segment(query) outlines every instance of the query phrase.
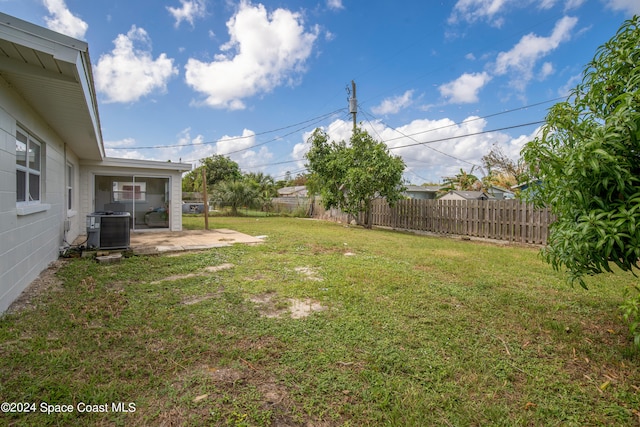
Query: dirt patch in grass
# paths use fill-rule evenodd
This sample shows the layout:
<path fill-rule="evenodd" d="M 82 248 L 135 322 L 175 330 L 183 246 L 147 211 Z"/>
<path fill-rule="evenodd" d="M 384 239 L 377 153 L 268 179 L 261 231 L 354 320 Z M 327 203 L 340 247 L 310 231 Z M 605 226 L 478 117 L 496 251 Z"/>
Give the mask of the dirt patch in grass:
<path fill-rule="evenodd" d="M 219 298 L 222 294 L 224 290 L 222 287 L 215 292 L 208 293 L 204 295 L 196 296 L 191 296 L 183 299 L 181 303 L 184 305 L 192 305 L 212 299 Z"/>
<path fill-rule="evenodd" d="M 303 300 L 295 299 L 289 299 L 290 306 L 291 318 L 296 319 L 303 318 L 309 316 L 311 313 L 327 309 L 319 303 L 308 298 Z"/>
<path fill-rule="evenodd" d="M 298 319 L 306 317 L 314 312 L 326 310 L 326 307 L 321 305 L 319 302 L 308 298 L 303 300 L 292 298 L 284 300 L 278 300 L 276 292 L 267 292 L 259 295 L 252 296 L 249 300 L 259 306 L 259 311 L 263 317 L 272 318 L 280 318 L 288 315 L 293 319 Z"/>
<path fill-rule="evenodd" d="M 7 310 L 7 314 L 16 314 L 26 310 L 36 308 L 39 296 L 48 291 L 54 292 L 61 290 L 62 282 L 55 274 L 65 262 L 64 260 L 56 260 L 49 265 L 47 269 L 42 272 L 21 294 L 10 306 Z"/>
<path fill-rule="evenodd" d="M 216 272 L 225 270 L 230 269 L 234 267 L 234 264 L 228 263 L 224 263 L 224 264 L 213 266 L 206 267 L 205 270 L 208 272 Z"/>
<path fill-rule="evenodd" d="M 245 361 L 246 367 L 235 368 L 227 367 L 206 367 L 205 372 L 213 381 L 219 391 L 211 394 L 197 396 L 198 401 L 208 402 L 217 401 L 217 405 L 230 405 L 222 395 L 224 392 L 233 393 L 239 388 L 255 389 L 257 391 L 256 402 L 257 406 L 272 413 L 271 425 L 275 425 L 283 427 L 301 425 L 288 415 L 295 405 L 286 386 L 278 382 L 272 375 L 257 368 Z"/>
<path fill-rule="evenodd" d="M 304 276 L 309 280 L 316 281 L 321 281 L 323 280 L 318 274 L 317 270 L 313 268 L 309 267 L 296 267 L 294 270 Z"/>
<path fill-rule="evenodd" d="M 233 384 L 246 378 L 247 376 L 247 372 L 238 369 L 228 368 L 206 367 L 206 371 L 215 382 L 229 383 Z"/>
<path fill-rule="evenodd" d="M 207 275 L 203 273 L 189 273 L 187 274 L 175 275 L 169 276 L 157 281 L 151 282 L 151 284 L 157 284 L 161 283 L 165 281 L 174 281 L 188 278 L 201 277 Z M 205 271 L 209 273 L 221 271 L 233 268 L 235 266 L 230 263 L 226 263 L 216 266 L 209 266 L 205 268 Z"/>

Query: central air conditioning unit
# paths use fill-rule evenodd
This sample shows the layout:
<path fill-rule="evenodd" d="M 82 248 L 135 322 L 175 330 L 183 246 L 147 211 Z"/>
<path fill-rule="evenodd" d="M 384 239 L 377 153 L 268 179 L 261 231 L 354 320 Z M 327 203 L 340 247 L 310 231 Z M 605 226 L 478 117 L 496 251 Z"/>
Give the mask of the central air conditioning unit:
<path fill-rule="evenodd" d="M 87 224 L 87 249 L 128 249 L 130 245 L 130 212 L 95 212 L 88 215 L 86 219 Z"/>

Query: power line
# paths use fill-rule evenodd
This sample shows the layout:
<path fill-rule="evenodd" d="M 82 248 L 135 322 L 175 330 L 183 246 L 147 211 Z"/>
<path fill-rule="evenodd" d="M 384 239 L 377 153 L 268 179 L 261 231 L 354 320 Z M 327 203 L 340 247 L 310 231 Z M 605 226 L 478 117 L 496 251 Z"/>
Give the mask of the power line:
<path fill-rule="evenodd" d="M 429 149 L 443 155 L 451 158 L 458 161 L 469 164 L 473 166 L 478 166 L 466 160 L 461 159 L 430 146 L 425 147 Z M 399 130 L 387 124 L 381 120 L 375 118 L 373 115 L 374 119 L 379 120 L 382 124 L 408 138 L 418 143 L 420 142 L 411 136 L 405 134 Z M 364 115 L 368 115 L 368 113 L 363 110 Z"/>
<path fill-rule="evenodd" d="M 461 135 L 443 138 L 427 141 L 417 141 L 409 135 L 407 137 L 417 142 L 394 147 L 389 147 L 389 150 L 399 149 L 414 146 L 421 145 L 439 152 L 444 155 L 471 165 L 479 167 L 479 165 L 460 159 L 441 151 L 427 145 L 428 144 L 469 137 L 489 133 L 512 129 L 541 124 L 546 121 L 543 120 L 504 127 Z M 253 168 L 279 165 L 298 162 L 305 159 L 293 160 L 252 166 Z M 388 141 L 400 138 L 394 138 L 387 140 L 382 140 L 381 142 L 385 143 Z"/>
<path fill-rule="evenodd" d="M 150 146 L 134 147 L 116 148 L 120 150 L 159 149 L 168 148 L 187 147 L 191 146 L 191 147 L 204 145 L 215 144 L 219 142 L 223 142 L 245 139 L 263 135 L 280 131 L 303 125 L 306 125 L 286 134 L 279 136 L 268 141 L 226 154 L 231 154 L 243 151 L 281 139 L 282 137 L 290 135 L 299 131 L 309 126 L 309 124 L 315 124 L 341 111 L 346 111 L 346 108 L 341 108 L 331 112 L 294 124 L 275 129 L 252 134 L 250 135 L 227 138 L 215 141 L 209 141 L 196 144 L 180 144 L 162 145 Z"/>
<path fill-rule="evenodd" d="M 564 99 L 564 97 L 558 97 L 550 100 L 542 101 L 532 104 L 500 112 L 494 113 L 488 115 L 477 117 L 470 119 L 466 119 L 461 122 L 457 122 L 450 124 L 418 132 L 411 134 L 389 139 L 385 141 L 391 141 L 404 138 L 431 132 L 448 128 L 461 125 L 462 124 L 498 116 L 530 108 Z"/>
<path fill-rule="evenodd" d="M 521 124 L 483 131 L 468 134 L 460 136 L 455 136 L 443 138 L 438 139 L 429 141 L 419 142 L 389 148 L 390 150 L 404 148 L 418 145 L 422 145 L 462 138 L 484 134 L 488 133 L 501 131 L 513 129 L 523 127 L 541 124 L 546 122 L 543 119 L 542 121 L 538 121 Z"/>

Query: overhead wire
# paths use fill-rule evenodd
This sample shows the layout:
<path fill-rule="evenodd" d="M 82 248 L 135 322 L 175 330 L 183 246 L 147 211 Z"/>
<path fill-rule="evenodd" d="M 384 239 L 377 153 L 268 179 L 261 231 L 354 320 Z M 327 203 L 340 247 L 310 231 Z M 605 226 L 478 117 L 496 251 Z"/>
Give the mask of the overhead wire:
<path fill-rule="evenodd" d="M 254 145 L 240 149 L 219 154 L 227 156 L 252 149 L 276 141 L 283 139 L 285 137 L 301 131 L 309 127 L 308 125 L 302 127 L 288 133 Z M 332 112 L 316 118 L 317 120 L 313 121 L 312 126 L 319 123 L 338 112 L 342 111 L 346 111 L 346 107 Z M 253 135 L 248 136 L 232 138 L 228 139 L 224 139 L 217 141 L 208 143 L 206 144 L 216 143 L 222 141 L 228 141 L 236 139 L 247 138 L 252 137 L 259 134 L 251 134 Z M 184 160 L 188 163 L 194 162 L 201 159 L 197 159 L 195 160 Z M 275 131 L 268 131 L 266 132 L 261 132 L 260 134 L 271 133 Z M 296 125 L 289 126 L 279 129 L 290 128 Z M 308 120 L 301 123 L 308 123 L 312 120 Z M 199 146 L 203 144 L 195 144 L 191 146 Z M 262 167 L 260 166 L 251 166 L 251 168 Z M 184 145 L 180 145 L 181 147 Z"/>
<path fill-rule="evenodd" d="M 273 162 L 265 164 L 259 165 L 254 165 L 250 166 L 250 169 L 252 169 L 271 166 L 275 166 L 284 164 L 295 163 L 303 160 L 305 159 L 299 159 L 297 160 L 292 160 Z M 337 128 L 339 129 L 345 126 L 345 122 L 344 122 Z M 351 113 L 347 113 L 342 117 L 344 118 L 348 117 Z"/>
<path fill-rule="evenodd" d="M 243 151 L 275 141 L 309 127 L 309 123 L 314 124 L 318 123 L 325 119 L 342 111 L 346 111 L 346 108 L 340 108 L 328 113 L 294 124 L 271 130 L 241 136 L 225 138 L 214 141 L 210 141 L 194 144 L 175 144 L 135 147 L 117 148 L 120 149 L 129 149 L 133 150 L 144 149 L 158 149 L 184 147 L 215 144 L 222 141 L 226 142 L 251 138 L 284 130 L 303 125 L 305 125 L 295 130 L 267 141 L 248 147 L 225 154 L 232 154 Z"/>
<path fill-rule="evenodd" d="M 540 124 L 544 123 L 544 121 L 538 121 L 516 125 L 468 134 L 428 141 L 419 142 L 413 136 L 436 131 L 456 126 L 473 121 L 489 118 L 522 110 L 557 101 L 565 98 L 561 97 L 551 99 L 524 106 L 490 114 L 483 116 L 465 120 L 461 122 L 456 122 L 451 124 L 430 129 L 412 134 L 405 134 L 398 129 L 391 126 L 380 119 L 370 114 L 364 109 L 359 110 L 366 116 L 370 116 L 375 120 L 377 120 L 387 127 L 401 134 L 402 136 L 385 140 L 378 134 L 381 141 L 385 143 L 395 140 L 405 138 L 409 138 L 416 143 L 398 146 L 389 148 L 390 150 L 404 148 L 418 145 L 422 145 L 438 153 L 456 160 L 479 168 L 481 166 L 457 157 L 427 145 L 428 144 L 483 134 Z M 260 165 L 255 167 L 263 167 L 298 162 L 303 159 Z M 371 125 L 371 128 L 377 133 L 375 126 Z"/>
<path fill-rule="evenodd" d="M 537 121 L 515 125 L 499 128 L 471 133 L 459 136 L 454 136 L 427 141 L 422 142 L 418 141 L 414 143 L 391 147 L 388 149 L 397 149 L 420 145 L 430 144 L 434 143 L 466 137 L 475 136 L 488 133 L 501 131 L 542 124 L 546 122 L 542 119 L 541 121 Z"/>
<path fill-rule="evenodd" d="M 451 158 L 458 161 L 469 164 L 473 166 L 478 166 L 473 163 L 463 159 L 461 159 L 450 154 L 444 152 L 433 147 L 426 145 L 425 146 L 429 149 L 443 155 Z M 410 139 L 418 143 L 420 142 L 411 136 L 405 134 L 396 128 L 390 126 L 381 120 L 376 118 L 381 123 L 394 131 L 399 133 L 405 137 Z M 369 115 L 365 110 L 360 110 L 364 113 L 362 114 Z M 389 147 L 389 151 L 393 148 Z M 382 141 L 385 142 L 387 141 Z"/>
<path fill-rule="evenodd" d="M 405 136 L 408 138 L 415 141 L 415 143 L 407 144 L 393 147 L 389 147 L 389 150 L 399 149 L 414 146 L 421 145 L 439 152 L 444 155 L 479 168 L 481 166 L 465 160 L 457 158 L 449 154 L 428 146 L 427 144 L 429 144 L 474 136 L 495 132 L 523 127 L 541 124 L 545 122 L 543 119 L 542 121 L 538 121 L 509 126 L 471 133 L 427 141 L 417 141 L 409 135 Z M 252 166 L 255 167 L 263 167 L 298 162 L 304 159 L 299 159 L 297 160 L 293 160 Z M 380 141 L 385 143 L 391 140 L 400 139 L 398 138 L 394 138 Z M 397 129 L 393 129 L 399 132 Z"/>
<path fill-rule="evenodd" d="M 532 104 L 503 111 L 494 113 L 488 115 L 475 117 L 466 119 L 460 122 L 456 122 L 438 127 L 429 129 L 411 134 L 397 137 L 386 140 L 387 141 L 391 141 L 404 138 L 440 130 L 461 125 L 463 124 L 498 116 L 501 115 L 512 113 L 517 111 L 524 110 L 545 104 L 558 101 L 566 98 L 564 97 L 559 97 L 548 100 L 542 101 Z"/>

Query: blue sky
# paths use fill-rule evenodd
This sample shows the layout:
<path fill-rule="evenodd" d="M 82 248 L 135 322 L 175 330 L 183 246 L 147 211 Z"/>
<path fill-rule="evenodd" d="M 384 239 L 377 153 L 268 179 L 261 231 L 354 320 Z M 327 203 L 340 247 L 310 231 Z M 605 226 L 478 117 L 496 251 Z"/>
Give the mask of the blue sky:
<path fill-rule="evenodd" d="M 108 156 L 197 163 L 199 159 L 215 154 L 229 155 L 246 172 L 265 172 L 280 180 L 288 170 L 293 175 L 303 172 L 307 138 L 315 127 L 323 127 L 334 140 L 348 140 L 352 127 L 347 91 L 353 79 L 357 85 L 358 123 L 407 163 L 405 178 L 409 183 L 438 182 L 462 168 L 469 172 L 496 143 L 515 160 L 523 144 L 532 138 L 549 108 L 579 82 L 585 65 L 592 59 L 597 48 L 613 36 L 624 20 L 640 12 L 639 0 L 418 0 L 405 2 L 332 0 L 304 1 L 158 0 L 0 0 L 0 11 L 88 42 L 97 92 L 103 136 Z"/>

